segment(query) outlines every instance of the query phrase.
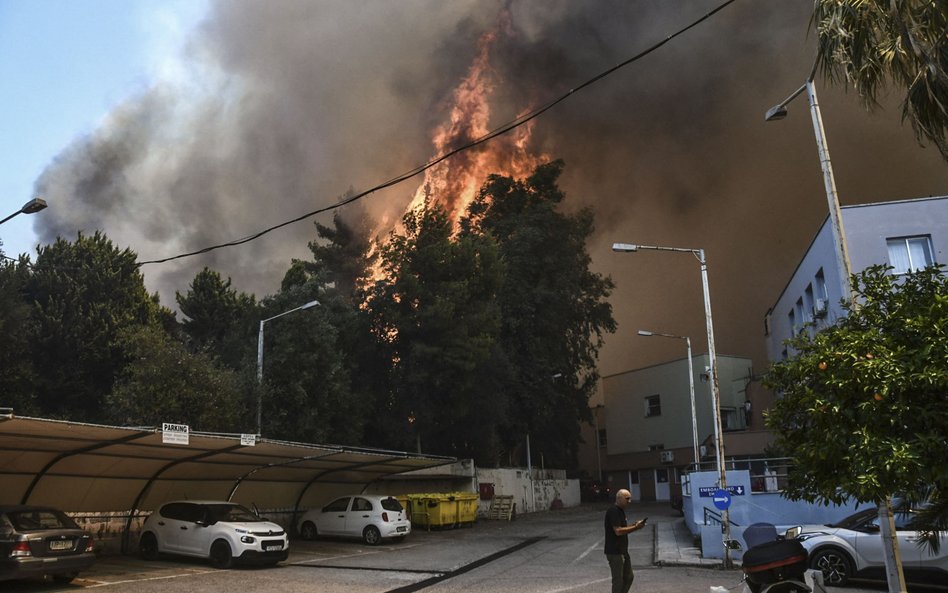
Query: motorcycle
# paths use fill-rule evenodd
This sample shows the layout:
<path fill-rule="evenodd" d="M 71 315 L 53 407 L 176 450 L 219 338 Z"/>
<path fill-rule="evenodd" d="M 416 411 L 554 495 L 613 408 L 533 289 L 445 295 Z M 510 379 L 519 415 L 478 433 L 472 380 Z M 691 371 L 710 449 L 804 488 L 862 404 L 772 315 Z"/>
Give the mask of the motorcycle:
<path fill-rule="evenodd" d="M 774 525 L 767 523 L 756 523 L 746 527 L 743 538 L 748 547 L 743 556 L 742 567 L 747 587 L 752 593 L 824 593 L 821 575 L 812 574 L 818 571 L 807 571 L 807 551 L 797 538 L 800 532 L 800 527 L 792 528 L 782 535 L 778 535 Z M 728 546 L 740 550 L 740 542 L 731 541 Z"/>

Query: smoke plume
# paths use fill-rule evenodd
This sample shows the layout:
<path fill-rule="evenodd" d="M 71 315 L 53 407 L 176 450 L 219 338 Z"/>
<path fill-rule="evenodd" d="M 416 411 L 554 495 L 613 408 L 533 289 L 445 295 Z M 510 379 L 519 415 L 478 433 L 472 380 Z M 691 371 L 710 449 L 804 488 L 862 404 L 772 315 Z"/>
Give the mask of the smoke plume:
<path fill-rule="evenodd" d="M 491 48 L 491 127 L 502 123 L 648 47 L 713 8 L 718 2 L 520 0 L 516 1 L 366 0 L 228 0 L 215 3 L 187 47 L 190 79 L 160 83 L 118 107 L 98 130 L 66 147 L 37 181 L 37 192 L 58 204 L 42 218 L 41 243 L 100 229 L 121 247 L 130 247 L 148 261 L 236 239 L 332 203 L 351 188 L 359 192 L 433 157 L 432 134 L 450 115 L 452 94 L 477 56 L 481 35 L 494 28 L 500 32 Z M 634 339 L 637 328 L 691 336 L 698 352 L 705 334 L 698 265 L 689 257 L 653 253 L 613 254 L 608 247 L 615 241 L 706 249 L 709 263 L 718 352 L 763 359 L 763 319 L 827 212 L 821 174 L 806 103 L 798 98 L 784 122 L 764 124 L 763 112 L 801 86 L 813 63 L 815 39 L 808 34 L 809 2 L 738 2 L 656 52 L 569 98 L 534 122 L 531 152 L 565 159 L 566 207 L 592 206 L 596 213 L 597 235 L 589 246 L 597 270 L 612 275 L 618 286 L 612 301 L 620 328 L 603 353 L 603 374 L 683 356 L 673 345 Z M 868 116 L 856 96 L 819 86 L 841 201 L 846 204 L 945 194 L 948 172 L 935 149 L 919 147 L 894 108 Z M 167 306 L 204 265 L 233 278 L 235 288 L 262 296 L 275 292 L 291 258 L 308 258 L 307 242 L 316 236 L 310 219 L 241 246 L 142 269 Z M 421 182 L 420 178 L 363 199 L 378 220 L 398 220 Z"/>

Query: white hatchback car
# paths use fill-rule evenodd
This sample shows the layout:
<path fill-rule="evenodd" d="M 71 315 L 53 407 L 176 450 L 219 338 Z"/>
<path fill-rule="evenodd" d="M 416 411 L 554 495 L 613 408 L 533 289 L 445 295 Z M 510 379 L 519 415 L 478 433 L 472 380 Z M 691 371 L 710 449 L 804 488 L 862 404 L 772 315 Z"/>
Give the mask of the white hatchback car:
<path fill-rule="evenodd" d="M 399 501 L 391 496 L 377 495 L 352 495 L 339 498 L 320 509 L 313 509 L 304 514 L 297 525 L 302 539 L 309 540 L 322 535 L 360 538 L 369 545 L 379 544 L 383 539 L 402 540 L 411 532 L 411 523 L 404 509 Z"/>
<path fill-rule="evenodd" d="M 238 504 L 224 501 L 176 501 L 166 503 L 148 517 L 143 526 L 140 541 L 140 554 L 144 559 L 153 560 L 164 553 L 206 558 L 217 568 L 229 568 L 235 563 L 274 565 L 288 557 L 289 539 L 283 528 L 279 525 L 261 518 L 254 512 Z"/>
<path fill-rule="evenodd" d="M 873 507 L 859 511 L 836 523 L 822 526 L 804 526 L 798 539 L 807 550 L 809 567 L 821 571 L 827 585 L 845 586 L 851 578 L 885 579 L 883 551 L 877 509 Z M 941 534 L 939 553 L 933 555 L 927 546 L 918 544 L 918 533 L 911 525 L 913 512 L 895 512 L 896 534 L 906 580 L 919 583 L 928 582 L 942 584 L 948 581 L 948 534 Z"/>

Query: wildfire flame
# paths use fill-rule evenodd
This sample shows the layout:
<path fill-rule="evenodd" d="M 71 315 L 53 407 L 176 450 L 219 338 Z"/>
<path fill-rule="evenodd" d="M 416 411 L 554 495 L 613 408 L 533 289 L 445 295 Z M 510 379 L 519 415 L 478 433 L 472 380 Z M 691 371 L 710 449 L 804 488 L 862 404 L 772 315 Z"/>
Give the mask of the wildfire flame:
<path fill-rule="evenodd" d="M 447 209 L 456 226 L 475 197 L 477 191 L 488 175 L 494 173 L 516 177 L 527 176 L 539 163 L 540 159 L 528 153 L 527 148 L 533 126 L 528 123 L 484 146 L 462 152 L 426 171 L 424 180 L 417 189 L 408 210 L 418 207 L 428 195 Z M 491 48 L 497 37 L 496 31 L 489 31 L 480 38 L 478 52 L 465 77 L 453 92 L 454 101 L 448 122 L 436 129 L 432 141 L 435 154 L 443 154 L 489 133 L 490 106 L 489 99 L 494 89 L 494 75 L 489 62 Z"/>
<path fill-rule="evenodd" d="M 535 156 L 530 154 L 527 149 L 532 131 L 532 121 L 477 147 L 461 152 L 425 171 L 424 179 L 415 192 L 406 212 L 416 209 L 423 203 L 426 197 L 445 208 L 456 230 L 461 219 L 489 174 L 497 174 L 519 178 L 529 175 L 543 159 L 543 155 Z M 466 75 L 454 90 L 449 120 L 434 131 L 432 141 L 435 155 L 441 155 L 490 133 L 490 97 L 495 87 L 495 74 L 490 64 L 491 49 L 501 31 L 508 30 L 503 24 L 507 21 L 502 14 L 498 28 L 483 34 L 478 42 L 478 51 Z M 378 262 L 372 275 L 374 279 L 381 279 L 381 271 Z M 388 225 L 383 221 L 378 230 Z"/>

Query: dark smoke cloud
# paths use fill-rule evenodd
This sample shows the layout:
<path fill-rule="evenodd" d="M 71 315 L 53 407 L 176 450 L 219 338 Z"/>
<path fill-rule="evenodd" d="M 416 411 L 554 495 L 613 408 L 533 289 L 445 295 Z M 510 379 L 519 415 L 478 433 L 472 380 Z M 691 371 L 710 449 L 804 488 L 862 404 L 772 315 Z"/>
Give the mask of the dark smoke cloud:
<path fill-rule="evenodd" d="M 44 219 L 41 242 L 97 229 L 150 260 L 234 239 L 332 203 L 348 189 L 363 190 L 431 157 L 430 131 L 443 122 L 453 90 L 477 51 L 477 39 L 509 12 L 509 24 L 495 46 L 492 62 L 498 84 L 492 100 L 496 125 L 642 50 L 717 5 L 713 2 L 528 0 L 508 2 L 418 0 L 382 1 L 227 1 L 216 3 L 189 46 L 193 80 L 154 88 L 117 109 L 100 129 L 64 150 L 38 181 L 38 193 L 57 201 Z M 618 285 L 613 301 L 620 329 L 603 351 L 602 372 L 607 374 L 681 356 L 676 344 L 632 338 L 638 328 L 689 335 L 700 353 L 705 329 L 697 264 L 690 257 L 648 253 L 621 256 L 608 250 L 613 241 L 705 248 L 709 260 L 718 352 L 763 359 L 762 319 L 826 214 L 826 201 L 807 108 L 798 98 L 785 122 L 764 124 L 763 112 L 801 85 L 813 62 L 814 40 L 808 36 L 809 2 L 739 2 L 651 55 L 570 98 L 535 122 L 535 151 L 567 160 L 563 182 L 571 207 L 592 206 L 597 214 L 598 234 L 589 246 L 597 269 L 612 275 Z M 846 204 L 946 193 L 948 173 L 936 150 L 920 148 L 894 108 L 868 116 L 855 96 L 819 86 L 841 200 Z M 204 265 L 232 277 L 237 288 L 263 296 L 275 292 L 291 257 L 308 257 L 306 242 L 315 236 L 308 220 L 243 246 L 144 269 L 149 285 L 168 305 Z M 398 218 L 418 183 L 412 182 L 366 198 L 373 215 Z"/>

